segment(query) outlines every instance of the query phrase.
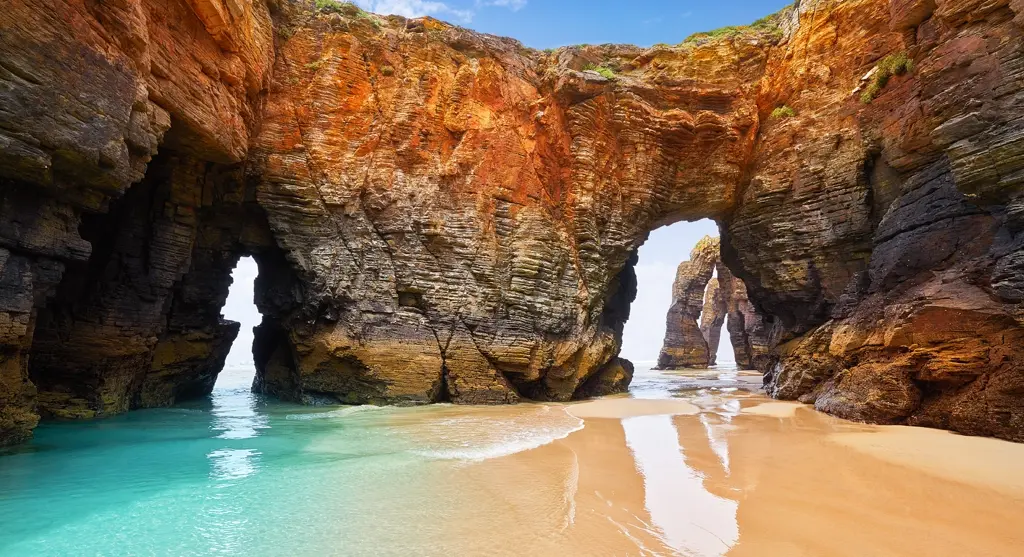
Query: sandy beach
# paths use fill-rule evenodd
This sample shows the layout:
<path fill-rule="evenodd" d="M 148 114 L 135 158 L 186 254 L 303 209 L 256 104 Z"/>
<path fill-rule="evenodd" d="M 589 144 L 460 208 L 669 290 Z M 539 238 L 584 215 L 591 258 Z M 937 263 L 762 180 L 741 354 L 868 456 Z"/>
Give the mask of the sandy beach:
<path fill-rule="evenodd" d="M 582 556 L 909 557 L 1020 556 L 1024 541 L 1024 445 L 916 428 L 864 425 L 836 419 L 799 404 L 771 400 L 756 391 L 757 376 L 727 369 L 698 373 L 660 372 L 639 368 L 629 395 L 565 404 L 539 403 L 504 406 L 341 407 L 313 408 L 260 402 L 245 388 L 219 390 L 211 408 L 172 408 L 111 420 L 44 429 L 43 447 L 65 447 L 20 453 L 1 460 L 0 555 L 78 555 L 81 541 L 102 532 L 96 547 L 118 547 L 118 555 L 393 555 Z M 56 506 L 63 510 L 58 520 L 38 521 Z"/>
<path fill-rule="evenodd" d="M 566 406 L 569 413 L 583 420 L 583 427 L 542 447 L 464 465 L 448 479 L 470 500 L 486 492 L 486 500 L 457 514 L 461 537 L 450 549 L 487 547 L 499 555 L 507 547 L 488 543 L 479 528 L 493 523 L 486 515 L 497 509 L 506 514 L 501 536 L 515 542 L 516 551 L 539 555 L 864 556 L 1019 555 L 1024 544 L 1024 466 L 1024 445 L 915 428 L 870 426 L 838 420 L 798 404 L 773 401 L 757 394 L 697 390 L 678 399 L 613 398 Z"/>

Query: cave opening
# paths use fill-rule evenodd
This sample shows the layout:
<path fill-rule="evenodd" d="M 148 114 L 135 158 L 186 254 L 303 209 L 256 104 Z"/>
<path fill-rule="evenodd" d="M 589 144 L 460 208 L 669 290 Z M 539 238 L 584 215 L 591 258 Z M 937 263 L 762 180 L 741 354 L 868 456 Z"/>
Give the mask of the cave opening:
<path fill-rule="evenodd" d="M 705 319 L 705 307 L 712 303 L 719 280 L 719 274 L 728 275 L 717 252 L 718 225 L 711 218 L 693 221 L 682 221 L 655 229 L 637 252 L 637 262 L 634 268 L 637 285 L 637 295 L 630 308 L 630 315 L 624 327 L 621 355 L 640 367 L 656 367 L 668 336 L 672 337 L 671 323 L 686 318 L 677 312 L 673 314 L 675 302 L 674 287 L 681 264 L 690 257 L 691 249 L 710 238 L 714 239 L 714 259 L 709 261 L 708 278 L 695 280 L 699 301 L 695 309 L 697 313 L 688 317 L 693 321 L 692 332 L 703 334 L 707 363 L 672 367 L 730 367 L 737 365 L 736 340 L 721 342 L 722 331 L 743 330 L 742 316 L 727 308 Z M 725 280 L 739 280 L 729 276 Z M 701 323 L 707 321 L 702 331 Z"/>
<path fill-rule="evenodd" d="M 255 378 L 256 370 L 253 354 L 254 330 L 261 322 L 262 316 L 255 302 L 255 283 L 260 270 L 256 261 L 251 255 L 243 255 L 231 272 L 231 283 L 226 300 L 221 312 L 224 319 L 239 323 L 239 330 L 225 361 L 224 368 L 219 375 L 215 384 L 215 389 L 229 389 L 250 388 Z"/>
<path fill-rule="evenodd" d="M 261 360 L 253 355 L 253 327 L 261 322 L 275 340 L 287 339 L 281 324 L 300 303 L 291 267 L 273 238 L 265 212 L 256 201 L 256 180 L 245 174 L 244 165 L 214 163 L 167 150 L 152 159 L 143 178 L 101 211 L 83 211 L 75 226 L 84 256 L 64 262 L 64 269 L 55 269 L 52 290 L 41 293 L 29 347 L 27 374 L 35 389 L 35 409 L 43 419 L 73 419 L 101 417 L 141 408 L 165 407 L 211 394 L 226 363 L 231 368 L 223 383 L 252 388 Z M 293 368 L 286 350 L 275 368 L 288 379 Z"/>

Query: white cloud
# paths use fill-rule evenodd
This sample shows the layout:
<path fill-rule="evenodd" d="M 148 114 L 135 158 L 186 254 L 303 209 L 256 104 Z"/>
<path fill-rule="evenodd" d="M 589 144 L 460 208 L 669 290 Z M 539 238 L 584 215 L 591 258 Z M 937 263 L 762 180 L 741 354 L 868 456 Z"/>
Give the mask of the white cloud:
<path fill-rule="evenodd" d="M 470 10 L 463 10 L 454 8 L 443 2 L 428 0 L 357 0 L 356 3 L 361 7 L 372 12 L 382 14 L 393 14 L 411 18 L 427 16 L 450 17 L 455 20 L 464 23 L 470 22 L 475 14 Z M 498 0 L 515 2 L 521 0 Z"/>

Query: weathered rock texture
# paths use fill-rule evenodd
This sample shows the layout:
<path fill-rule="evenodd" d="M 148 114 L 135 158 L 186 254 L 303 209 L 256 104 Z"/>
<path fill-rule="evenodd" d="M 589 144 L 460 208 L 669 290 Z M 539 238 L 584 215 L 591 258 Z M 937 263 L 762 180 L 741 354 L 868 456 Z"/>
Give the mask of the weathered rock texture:
<path fill-rule="evenodd" d="M 717 361 L 717 352 L 720 344 L 721 330 L 727 316 L 727 303 L 725 297 L 725 291 L 721 289 L 717 278 L 712 278 L 707 286 L 700 322 L 700 329 L 702 337 L 706 344 L 708 355 L 708 365 L 715 365 Z"/>
<path fill-rule="evenodd" d="M 717 281 L 721 299 L 721 305 L 715 304 L 713 311 L 720 312 L 724 310 L 726 317 L 726 324 L 736 363 L 742 369 L 753 369 L 764 370 L 770 365 L 772 356 L 770 342 L 770 333 L 764 316 L 758 312 L 749 299 L 743 281 L 734 277 L 729 269 L 720 260 L 717 265 Z M 712 323 L 717 322 L 718 318 L 711 316 Z"/>
<path fill-rule="evenodd" d="M 710 360 L 709 344 L 698 321 L 705 306 L 706 292 L 715 270 L 719 252 L 719 239 L 706 236 L 699 241 L 690 254 L 689 260 L 683 262 L 679 265 L 673 287 L 672 302 L 666 318 L 666 335 L 658 360 L 658 368 L 663 369 L 692 368 L 707 368 Z"/>
<path fill-rule="evenodd" d="M 636 250 L 651 229 L 674 221 L 713 217 L 721 226 L 723 260 L 765 320 L 767 386 L 775 396 L 813 400 L 822 409 L 859 420 L 914 423 L 1024 441 L 1024 187 L 1023 6 L 1015 0 L 805 0 L 783 15 L 780 33 L 753 32 L 649 49 L 621 46 L 565 48 L 548 55 L 431 20 L 373 16 L 350 9 L 318 14 L 308 4 L 278 0 L 9 0 L 0 16 L 0 444 L 26 439 L 39 416 L 92 416 L 169 403 L 208 391 L 238 326 L 219 320 L 231 266 L 243 254 L 254 254 L 260 267 L 256 302 L 265 317 L 257 336 L 258 388 L 287 398 L 372 402 L 563 400 L 623 386 L 629 370 L 616 358 L 635 285 Z M 912 72 L 892 78 L 871 105 L 854 92 L 883 56 L 903 50 L 914 60 Z M 616 79 L 581 70 L 589 64 L 610 67 Z M 772 119 L 770 113 L 785 103 L 797 116 Z"/>
<path fill-rule="evenodd" d="M 770 354 L 768 333 L 763 316 L 759 315 L 748 300 L 742 281 L 736 279 L 720 260 L 720 239 L 704 236 L 692 251 L 689 259 L 679 265 L 673 288 L 673 303 L 667 315 L 666 335 L 658 363 L 660 369 L 706 368 L 717 363 L 717 354 L 723 325 L 728 320 L 727 328 L 738 366 L 745 369 L 753 368 L 756 362 L 764 366 Z"/>
<path fill-rule="evenodd" d="M 801 25 L 786 48 L 768 63 L 761 104 L 788 103 L 798 116 L 764 125 L 743 200 L 727 224 L 726 263 L 745 283 L 758 307 L 774 317 L 777 363 L 768 369 L 767 387 L 774 396 L 814 401 L 818 408 L 851 419 L 943 427 L 966 433 L 1024 440 L 1024 364 L 1022 348 L 1021 262 L 1024 189 L 1024 42 L 1020 4 L 1006 1 L 824 2 L 801 8 Z M 881 55 L 904 49 L 914 61 L 913 71 L 893 78 L 874 102 L 866 106 L 851 100 L 848 92 Z"/>

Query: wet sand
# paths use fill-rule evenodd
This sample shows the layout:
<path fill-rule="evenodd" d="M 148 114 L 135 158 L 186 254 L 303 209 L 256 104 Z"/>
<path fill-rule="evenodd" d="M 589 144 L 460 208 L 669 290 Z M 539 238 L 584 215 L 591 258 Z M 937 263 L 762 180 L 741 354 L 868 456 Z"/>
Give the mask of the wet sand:
<path fill-rule="evenodd" d="M 747 392 L 695 391 L 679 400 L 643 400 L 616 398 L 567 406 L 570 413 L 584 420 L 582 429 L 533 449 L 440 470 L 437 480 L 455 488 L 442 544 L 446 551 L 464 554 L 597 555 L 863 556 L 1024 555 L 1024 445 L 910 428 L 874 427 L 839 420 L 798 405 L 777 402 Z"/>
<path fill-rule="evenodd" d="M 700 408 L 682 399 L 639 399 L 624 397 L 609 397 L 603 399 L 575 404 L 565 407 L 569 414 L 579 418 L 596 418 L 619 419 L 634 417 L 660 415 L 694 415 L 700 413 Z"/>
<path fill-rule="evenodd" d="M 913 468 L 945 480 L 969 484 L 1024 499 L 1024 444 L 1010 443 L 994 439 L 958 435 L 947 431 L 900 426 L 887 426 L 869 432 L 832 434 L 831 440 L 882 460 L 898 465 Z"/>
<path fill-rule="evenodd" d="M 763 416 L 781 418 L 789 418 L 794 417 L 797 411 L 802 408 L 807 408 L 807 405 L 793 402 L 766 402 L 741 409 L 744 414 L 758 415 Z"/>

